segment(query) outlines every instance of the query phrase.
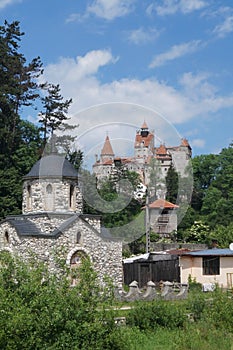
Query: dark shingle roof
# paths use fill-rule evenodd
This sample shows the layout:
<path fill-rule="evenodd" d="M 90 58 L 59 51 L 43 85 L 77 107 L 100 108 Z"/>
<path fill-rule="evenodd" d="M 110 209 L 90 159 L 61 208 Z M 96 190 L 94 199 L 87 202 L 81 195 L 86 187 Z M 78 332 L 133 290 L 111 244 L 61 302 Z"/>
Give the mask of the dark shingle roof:
<path fill-rule="evenodd" d="M 47 156 L 42 157 L 39 161 L 36 162 L 27 175 L 24 176 L 24 179 L 35 178 L 65 177 L 72 178 L 78 178 L 78 174 L 73 165 L 64 157 L 56 154 L 52 154 Z"/>
<path fill-rule="evenodd" d="M 7 220 L 16 230 L 19 236 L 24 235 L 30 235 L 28 236 L 38 235 L 41 233 L 40 231 L 35 224 L 26 218 L 22 217 L 24 216 L 20 216 L 18 217 L 8 217 Z"/>

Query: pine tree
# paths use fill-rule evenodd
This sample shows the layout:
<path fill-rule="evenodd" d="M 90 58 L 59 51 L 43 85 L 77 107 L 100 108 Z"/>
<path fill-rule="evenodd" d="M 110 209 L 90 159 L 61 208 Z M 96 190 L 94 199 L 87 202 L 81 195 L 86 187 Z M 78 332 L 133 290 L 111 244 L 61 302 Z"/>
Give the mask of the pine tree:
<path fill-rule="evenodd" d="M 42 100 L 43 110 L 39 113 L 40 118 L 39 123 L 41 123 L 41 128 L 40 128 L 43 133 L 44 147 L 49 136 L 53 136 L 55 130 L 60 128 L 65 125 L 66 127 L 65 121 L 69 119 L 67 115 L 68 110 L 72 102 L 72 99 L 68 99 L 64 101 L 63 97 L 62 97 L 60 92 L 61 90 L 59 84 L 56 85 L 52 84 L 46 83 L 41 85 L 41 88 L 46 92 L 46 96 L 41 99 Z"/>
<path fill-rule="evenodd" d="M 0 216 L 3 217 L 9 214 L 19 213 L 21 208 L 22 176 L 26 174 L 38 157 L 37 151 L 41 146 L 39 131 L 33 124 L 21 120 L 20 113 L 23 107 L 32 105 L 35 100 L 39 97 L 38 89 L 39 87 L 36 80 L 43 72 L 41 62 L 39 57 L 35 58 L 28 64 L 23 54 L 19 52 L 21 37 L 25 34 L 20 31 L 19 22 L 16 21 L 10 24 L 5 21 L 4 25 L 0 27 L 0 175 L 1 179 L 0 186 Z"/>
<path fill-rule="evenodd" d="M 173 203 L 176 203 L 177 199 L 178 191 L 178 174 L 175 169 L 172 163 L 167 172 L 166 181 L 166 186 L 167 190 L 166 197 L 167 200 Z"/>
<path fill-rule="evenodd" d="M 18 142 L 20 142 L 19 128 L 20 118 L 19 114 L 21 107 L 32 105 L 35 100 L 39 97 L 38 91 L 38 85 L 36 79 L 43 73 L 42 64 L 39 57 L 35 58 L 28 64 L 26 63 L 26 59 L 23 54 L 19 52 L 21 37 L 25 34 L 20 31 L 19 22 L 16 21 L 10 24 L 6 20 L 4 26 L 0 26 L 0 145 L 1 153 L 11 155 L 18 147 Z"/>

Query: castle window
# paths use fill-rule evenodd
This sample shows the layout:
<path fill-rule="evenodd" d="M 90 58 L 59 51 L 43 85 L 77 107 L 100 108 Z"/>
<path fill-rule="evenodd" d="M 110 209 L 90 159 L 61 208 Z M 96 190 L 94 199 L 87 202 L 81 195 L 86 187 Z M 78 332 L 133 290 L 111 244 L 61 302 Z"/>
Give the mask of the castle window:
<path fill-rule="evenodd" d="M 46 191 L 45 202 L 46 210 L 48 211 L 52 211 L 53 209 L 53 188 L 51 184 L 48 184 L 46 187 Z"/>
<path fill-rule="evenodd" d="M 50 184 L 48 184 L 46 188 L 47 195 L 48 194 L 52 194 L 52 185 Z"/>
<path fill-rule="evenodd" d="M 4 237 L 5 239 L 5 243 L 9 243 L 9 233 L 6 229 Z"/>
<path fill-rule="evenodd" d="M 79 230 L 76 235 L 76 243 L 79 244 L 81 240 L 81 233 Z"/>
<path fill-rule="evenodd" d="M 70 188 L 69 203 L 70 208 L 73 209 L 75 208 L 75 189 L 74 185 L 71 185 Z"/>
<path fill-rule="evenodd" d="M 27 187 L 27 208 L 30 209 L 31 209 L 32 199 L 31 187 L 29 184 Z"/>

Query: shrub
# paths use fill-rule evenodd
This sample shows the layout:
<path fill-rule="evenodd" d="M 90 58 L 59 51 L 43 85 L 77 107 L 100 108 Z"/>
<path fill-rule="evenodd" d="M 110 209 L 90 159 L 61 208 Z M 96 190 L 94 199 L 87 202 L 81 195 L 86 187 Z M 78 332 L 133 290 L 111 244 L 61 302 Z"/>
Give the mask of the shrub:
<path fill-rule="evenodd" d="M 127 319 L 127 324 L 138 327 L 142 330 L 153 330 L 159 327 L 164 327 L 172 329 L 176 328 L 183 327 L 186 319 L 184 304 L 167 302 L 162 300 L 158 301 L 157 300 L 150 303 L 146 303 L 140 304 L 129 312 Z"/>

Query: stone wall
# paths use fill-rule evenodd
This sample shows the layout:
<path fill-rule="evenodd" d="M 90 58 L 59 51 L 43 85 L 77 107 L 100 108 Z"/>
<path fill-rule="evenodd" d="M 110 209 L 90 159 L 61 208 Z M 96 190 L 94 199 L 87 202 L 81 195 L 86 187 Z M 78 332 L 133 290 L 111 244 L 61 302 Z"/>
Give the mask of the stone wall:
<path fill-rule="evenodd" d="M 30 259 L 32 255 L 47 264 L 51 273 L 56 273 L 60 272 L 59 261 L 63 261 L 70 265 L 72 256 L 76 251 L 81 251 L 89 257 L 92 263 L 94 268 L 98 275 L 100 282 L 103 282 L 105 276 L 111 278 L 115 286 L 121 286 L 123 278 L 122 263 L 122 242 L 102 238 L 89 224 L 80 218 L 76 218 L 78 219 L 61 234 L 57 237 L 47 237 L 25 236 L 19 237 L 15 229 L 7 222 L 1 224 L 0 229 L 0 249 L 8 249 L 12 254 L 16 254 L 25 259 Z M 48 217 L 38 216 L 34 220 L 30 219 L 41 228 L 46 228 L 49 223 Z M 95 225 L 97 228 L 99 225 L 99 220 L 96 220 Z M 49 233 L 49 230 L 43 233 Z M 95 223 L 93 218 L 92 223 Z"/>
<path fill-rule="evenodd" d="M 48 178 L 50 179 L 36 179 L 28 181 L 24 181 L 23 192 L 23 200 L 22 209 L 23 213 L 40 212 L 77 212 L 81 213 L 83 209 L 82 196 L 76 182 L 69 180 L 54 179 Z M 74 188 L 74 199 L 71 204 L 70 195 L 70 189 L 72 185 Z M 50 191 L 47 191 L 49 187 Z"/>

